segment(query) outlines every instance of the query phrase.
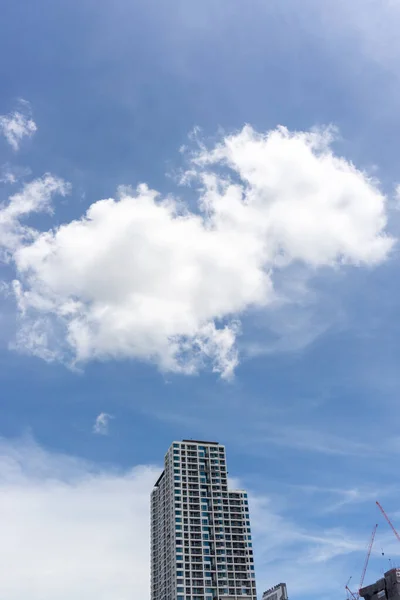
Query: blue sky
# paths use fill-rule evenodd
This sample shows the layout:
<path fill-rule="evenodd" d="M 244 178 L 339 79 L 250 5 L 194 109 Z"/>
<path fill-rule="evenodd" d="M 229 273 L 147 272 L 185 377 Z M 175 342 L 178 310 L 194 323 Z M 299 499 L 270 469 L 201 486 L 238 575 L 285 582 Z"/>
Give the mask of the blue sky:
<path fill-rule="evenodd" d="M 2 522 L 0 600 L 62 600 L 73 597 L 120 600 L 148 597 L 148 496 L 171 440 L 185 438 L 216 439 L 226 444 L 231 482 L 251 491 L 258 592 L 286 580 L 291 599 L 345 597 L 344 586 L 351 574 L 356 589 L 373 525 L 380 523 L 367 578 L 371 581 L 400 559 L 400 547 L 374 506 L 378 498 L 400 527 L 399 484 L 395 468 L 400 451 L 398 393 L 399 320 L 398 185 L 400 10 L 396 2 L 295 0 L 117 1 L 23 2 L 4 5 L 0 27 L 1 121 L 0 298 L 0 473 Z"/>

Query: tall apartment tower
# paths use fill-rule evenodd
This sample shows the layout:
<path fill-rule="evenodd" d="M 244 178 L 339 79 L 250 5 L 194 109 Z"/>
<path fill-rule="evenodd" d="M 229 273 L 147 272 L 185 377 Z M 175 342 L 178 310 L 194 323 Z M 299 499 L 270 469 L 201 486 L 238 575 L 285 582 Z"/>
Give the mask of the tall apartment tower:
<path fill-rule="evenodd" d="M 256 600 L 256 589 L 247 492 L 238 490 L 228 491 L 225 447 L 215 442 L 184 440 L 172 444 L 165 456 L 165 468 L 155 485 L 151 497 L 151 600 Z"/>

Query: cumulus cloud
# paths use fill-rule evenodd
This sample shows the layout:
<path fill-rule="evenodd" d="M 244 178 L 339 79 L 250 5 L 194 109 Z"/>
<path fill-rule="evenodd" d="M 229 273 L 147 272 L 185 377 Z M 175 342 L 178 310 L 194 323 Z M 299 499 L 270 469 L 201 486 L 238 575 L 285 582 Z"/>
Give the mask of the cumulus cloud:
<path fill-rule="evenodd" d="M 291 132 L 282 127 L 261 135 L 248 126 L 235 135 L 227 136 L 211 149 L 201 145 L 191 157 L 191 165 L 183 180 L 199 189 L 198 211 L 189 211 L 182 199 L 164 197 L 143 183 L 135 190 L 121 187 L 116 198 L 103 199 L 92 204 L 81 218 L 44 232 L 25 230 L 19 220 L 30 212 L 49 209 L 51 193 L 67 193 L 66 184 L 58 179 L 48 179 L 43 198 L 38 195 L 30 203 L 25 201 L 26 191 L 12 197 L 0 213 L 5 245 L 12 248 L 16 272 L 14 290 L 22 316 L 17 345 L 48 360 L 60 359 L 78 365 L 94 359 L 135 358 L 156 363 L 162 370 L 193 373 L 208 364 L 225 378 L 231 377 L 238 362 L 236 339 L 240 331 L 239 317 L 253 308 L 265 309 L 276 301 L 275 274 L 282 278 L 288 266 L 301 264 L 313 270 L 322 267 L 337 267 L 344 264 L 374 266 L 385 260 L 394 242 L 386 233 L 386 199 L 374 180 L 332 151 L 332 131 Z M 31 184 L 37 190 L 44 184 L 42 180 Z"/>
<path fill-rule="evenodd" d="M 108 413 L 102 412 L 96 418 L 93 428 L 93 433 L 101 435 L 108 435 L 109 431 L 109 423 L 110 419 L 113 419 L 114 417 Z"/>
<path fill-rule="evenodd" d="M 18 151 L 22 140 L 26 137 L 32 137 L 37 130 L 37 125 L 31 117 L 29 103 L 25 101 L 20 101 L 21 109 L 8 114 L 9 115 L 0 115 L 0 130 L 14 151 Z"/>

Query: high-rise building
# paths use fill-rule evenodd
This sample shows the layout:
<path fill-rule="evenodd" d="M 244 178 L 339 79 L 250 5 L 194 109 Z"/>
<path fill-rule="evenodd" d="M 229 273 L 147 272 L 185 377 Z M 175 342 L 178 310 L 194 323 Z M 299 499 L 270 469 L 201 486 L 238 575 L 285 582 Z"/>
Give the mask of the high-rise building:
<path fill-rule="evenodd" d="M 172 444 L 165 456 L 165 468 L 156 483 L 151 498 L 151 600 L 256 600 L 256 589 L 247 492 L 239 490 L 228 491 L 225 447 L 215 442 L 185 440 Z"/>

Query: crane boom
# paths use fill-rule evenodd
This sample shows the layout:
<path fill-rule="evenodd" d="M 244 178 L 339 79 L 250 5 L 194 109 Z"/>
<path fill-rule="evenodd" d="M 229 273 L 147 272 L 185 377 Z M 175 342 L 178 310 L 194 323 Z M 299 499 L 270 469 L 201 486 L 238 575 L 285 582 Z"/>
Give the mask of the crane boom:
<path fill-rule="evenodd" d="M 360 581 L 359 589 L 360 591 L 363 586 L 363 585 L 370 557 L 374 541 L 378 524 L 376 524 L 373 529 L 368 547 L 367 553 L 362 573 Z"/>
<path fill-rule="evenodd" d="M 391 521 L 381 505 L 377 500 L 376 503 L 378 507 L 382 513 L 392 530 L 394 534 L 400 543 L 400 535 L 399 535 Z"/>
<path fill-rule="evenodd" d="M 358 600 L 357 596 L 350 590 L 349 585 L 350 582 L 352 578 L 352 576 L 350 576 L 345 586 L 345 588 L 347 592 L 347 596 L 348 600 L 350 600 L 350 595 L 353 599 L 354 600 Z"/>
<path fill-rule="evenodd" d="M 358 600 L 358 595 L 354 594 L 349 588 L 347 584 L 345 587 L 345 588 L 349 594 L 350 594 L 353 599 L 354 600 Z"/>

